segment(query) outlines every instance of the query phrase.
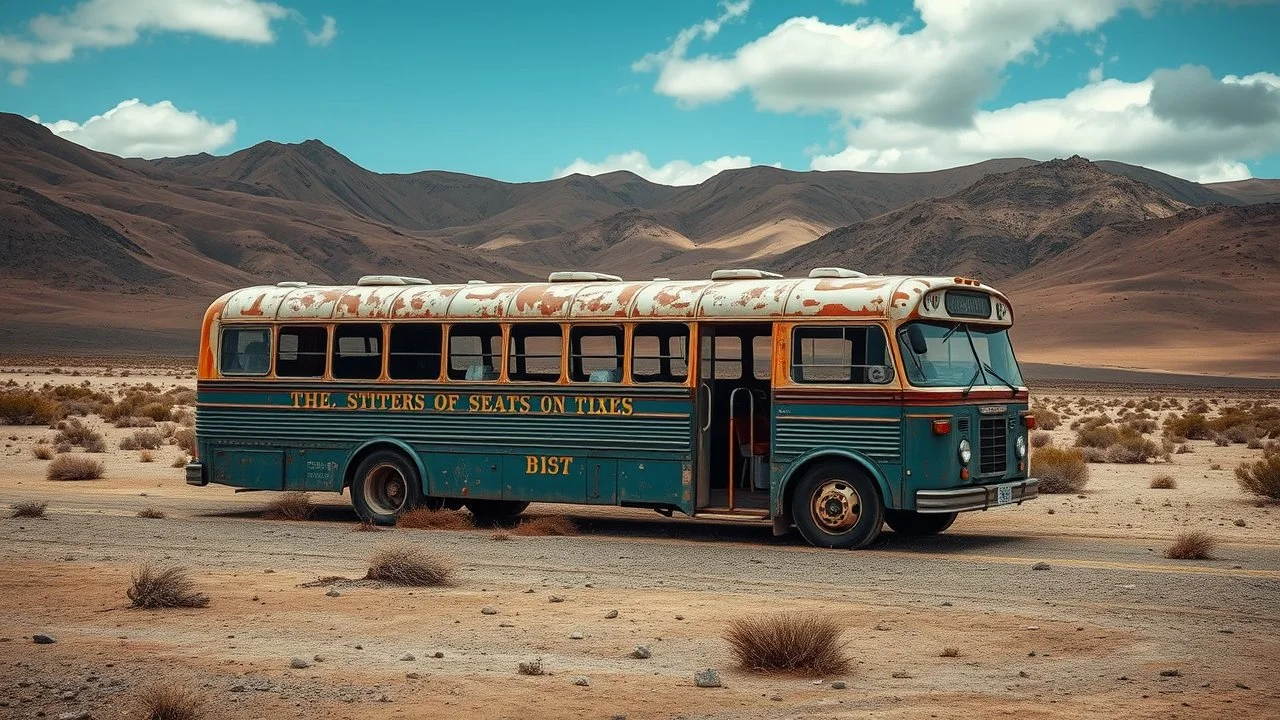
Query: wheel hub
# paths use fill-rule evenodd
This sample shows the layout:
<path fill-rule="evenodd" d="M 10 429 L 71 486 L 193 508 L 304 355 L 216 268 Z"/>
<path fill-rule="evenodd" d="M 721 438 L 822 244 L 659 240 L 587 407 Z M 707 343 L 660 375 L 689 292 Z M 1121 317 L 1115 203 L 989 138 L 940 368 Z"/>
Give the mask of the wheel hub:
<path fill-rule="evenodd" d="M 857 491 L 848 483 L 842 480 L 832 479 L 821 483 L 815 491 L 812 501 L 813 516 L 825 531 L 835 533 L 846 532 L 856 525 L 860 516 L 861 504 Z"/>
<path fill-rule="evenodd" d="M 377 513 L 385 515 L 395 514 L 401 510 L 407 497 L 405 477 L 395 465 L 383 464 L 371 469 L 364 484 L 364 493 L 366 504 Z"/>

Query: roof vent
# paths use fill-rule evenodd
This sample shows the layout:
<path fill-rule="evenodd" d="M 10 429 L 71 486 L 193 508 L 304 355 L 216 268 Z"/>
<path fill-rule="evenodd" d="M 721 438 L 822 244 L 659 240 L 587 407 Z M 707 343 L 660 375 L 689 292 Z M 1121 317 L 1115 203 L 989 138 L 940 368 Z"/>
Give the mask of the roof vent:
<path fill-rule="evenodd" d="M 656 282 L 666 281 L 670 281 L 671 278 L 667 277 L 656 277 L 652 280 Z"/>
<path fill-rule="evenodd" d="M 417 285 L 428 285 L 432 284 L 430 280 L 422 278 L 404 276 L 382 275 L 367 275 L 362 277 L 355 283 L 359 286 L 394 286 Z"/>
<path fill-rule="evenodd" d="M 810 278 L 860 278 L 867 277 L 867 274 L 857 271 L 849 269 L 837 267 L 819 267 L 811 270 L 808 276 Z"/>
<path fill-rule="evenodd" d="M 712 271 L 711 280 L 761 279 L 770 278 L 783 278 L 781 274 L 771 272 L 757 269 L 741 268 L 737 269 L 728 269 Z"/>
<path fill-rule="evenodd" d="M 484 284 L 488 284 L 488 281 L 480 279 L 472 279 L 467 281 L 467 284 L 472 285 Z"/>
<path fill-rule="evenodd" d="M 275 283 L 277 287 L 304 287 L 308 285 L 308 283 L 304 281 L 283 281 Z"/>
<path fill-rule="evenodd" d="M 618 282 L 623 279 L 619 276 L 602 273 L 586 271 L 563 271 L 561 272 L 553 272 L 548 277 L 548 282 L 577 282 L 600 281 Z"/>

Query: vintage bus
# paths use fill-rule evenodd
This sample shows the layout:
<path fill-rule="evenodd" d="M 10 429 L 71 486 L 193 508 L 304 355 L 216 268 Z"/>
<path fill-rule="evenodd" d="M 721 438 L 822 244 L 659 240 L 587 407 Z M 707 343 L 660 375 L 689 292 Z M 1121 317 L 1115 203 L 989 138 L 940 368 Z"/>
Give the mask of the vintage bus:
<path fill-rule="evenodd" d="M 434 284 L 419 278 L 368 275 L 351 287 L 287 282 L 232 291 L 212 303 L 203 320 L 198 368 L 197 455 L 186 468 L 187 483 L 256 490 L 345 491 L 363 520 L 385 525 L 415 506 L 465 507 L 481 521 L 513 523 L 530 502 L 638 507 L 693 516 L 772 523 L 776 534 L 795 528 L 814 546 L 857 548 L 874 541 L 885 523 L 900 534 L 934 534 L 949 528 L 957 513 L 1022 503 L 1038 493 L 1027 462 L 1028 396 L 1008 336 L 1014 313 L 1005 295 L 968 278 L 871 276 L 840 268 L 818 268 L 802 279 L 749 269 L 716 271 L 708 280 L 633 282 L 589 271 L 553 273 L 545 283 Z"/>

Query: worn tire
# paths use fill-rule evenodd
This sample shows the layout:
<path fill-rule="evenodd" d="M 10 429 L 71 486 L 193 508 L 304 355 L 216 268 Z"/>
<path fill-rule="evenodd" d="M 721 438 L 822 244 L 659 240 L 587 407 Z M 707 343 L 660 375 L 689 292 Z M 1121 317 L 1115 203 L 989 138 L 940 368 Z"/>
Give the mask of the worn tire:
<path fill-rule="evenodd" d="M 511 525 L 515 523 L 530 503 L 526 501 L 514 501 L 474 499 L 464 501 L 465 507 L 472 513 L 478 524 L 495 525 Z"/>
<path fill-rule="evenodd" d="M 420 505 L 423 501 L 422 482 L 414 463 L 402 453 L 394 450 L 378 450 L 365 457 L 357 467 L 351 485 L 351 502 L 358 516 L 364 521 L 379 525 L 393 525 L 400 515 Z"/>
<path fill-rule="evenodd" d="M 904 536 L 924 536 L 940 534 L 949 528 L 957 517 L 959 513 L 918 513 L 913 511 L 897 510 L 886 510 L 886 522 L 896 534 Z"/>
<path fill-rule="evenodd" d="M 851 463 L 834 460 L 822 460 L 807 470 L 799 480 L 791 496 L 791 513 L 799 532 L 810 544 L 820 547 L 852 549 L 866 547 L 878 537 L 884 520 L 883 502 L 875 483 L 865 472 Z"/>

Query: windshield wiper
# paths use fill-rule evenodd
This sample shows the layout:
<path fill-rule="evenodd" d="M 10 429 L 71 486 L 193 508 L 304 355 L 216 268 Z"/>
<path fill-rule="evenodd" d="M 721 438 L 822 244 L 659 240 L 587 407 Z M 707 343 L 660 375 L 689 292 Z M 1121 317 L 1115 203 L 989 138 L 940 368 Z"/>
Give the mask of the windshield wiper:
<path fill-rule="evenodd" d="M 973 355 L 977 368 L 974 375 L 962 396 L 965 397 L 970 393 L 980 374 L 986 385 L 987 381 L 984 368 L 985 364 L 978 355 L 972 336 L 966 324 L 961 323 L 956 327 L 962 327 L 965 331 L 969 346 Z"/>
<path fill-rule="evenodd" d="M 1016 397 L 1018 388 L 994 371 L 988 363 L 984 362 L 981 365 L 984 370 L 999 380 L 1004 384 L 1009 387 L 1012 393 L 1012 397 Z"/>
<path fill-rule="evenodd" d="M 975 383 L 982 374 L 981 368 L 975 369 L 975 371 L 961 397 L 967 397 L 973 388 Z"/>

